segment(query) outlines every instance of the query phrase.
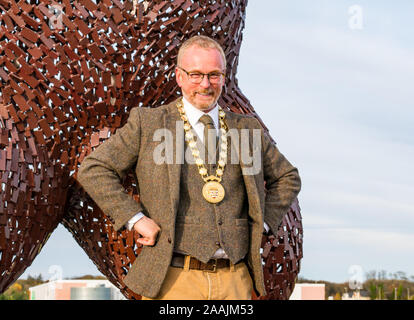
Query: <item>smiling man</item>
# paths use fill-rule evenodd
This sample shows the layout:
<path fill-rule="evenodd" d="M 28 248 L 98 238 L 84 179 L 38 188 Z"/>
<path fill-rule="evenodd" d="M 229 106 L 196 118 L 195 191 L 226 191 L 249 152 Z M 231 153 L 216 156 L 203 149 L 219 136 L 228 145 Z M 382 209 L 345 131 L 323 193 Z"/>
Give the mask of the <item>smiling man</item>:
<path fill-rule="evenodd" d="M 285 214 L 300 190 L 301 184 L 297 169 L 293 167 L 264 134 L 261 125 L 254 117 L 225 111 L 217 103 L 225 81 L 226 60 L 223 50 L 217 42 L 205 36 L 196 36 L 183 43 L 177 56 L 176 80 L 184 96 L 167 105 L 156 108 L 132 108 L 127 124 L 84 159 L 78 173 L 78 180 L 102 210 L 112 219 L 115 229 L 119 230 L 125 227 L 140 234 L 138 241 L 144 247 L 124 279 L 126 285 L 145 299 L 167 299 L 171 300 L 192 299 L 251 299 L 253 289 L 259 295 L 266 295 L 260 252 L 261 241 L 264 228 L 275 233 Z M 260 134 L 260 146 L 255 146 L 261 153 L 260 173 L 248 174 L 244 162 L 230 163 L 230 145 L 239 143 L 227 136 L 230 130 L 257 130 Z M 154 134 L 158 129 L 165 129 L 176 136 L 185 135 L 185 143 L 190 148 L 193 162 L 185 162 L 181 164 L 154 163 L 153 152 L 157 145 L 153 140 Z M 140 203 L 135 202 L 122 188 L 121 179 L 132 166 L 136 171 Z M 171 146 L 175 154 L 180 152 L 179 144 Z M 184 125 L 180 127 L 175 124 L 181 121 Z"/>
<path fill-rule="evenodd" d="M 193 38 L 192 41 L 187 41 L 180 49 L 177 60 L 176 75 L 176 79 L 178 84 L 181 88 L 183 96 L 192 106 L 206 113 L 215 108 L 221 93 L 224 82 L 225 70 L 226 62 L 224 53 L 220 46 L 209 47 L 208 45 L 200 46 L 203 42 L 197 43 L 198 38 Z"/>

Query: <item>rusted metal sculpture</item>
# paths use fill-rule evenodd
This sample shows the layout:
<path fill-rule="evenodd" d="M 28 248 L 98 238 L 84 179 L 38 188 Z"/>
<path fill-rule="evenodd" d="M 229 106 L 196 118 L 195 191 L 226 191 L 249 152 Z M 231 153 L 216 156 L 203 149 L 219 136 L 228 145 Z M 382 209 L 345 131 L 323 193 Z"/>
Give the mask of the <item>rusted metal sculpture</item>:
<path fill-rule="evenodd" d="M 137 235 L 126 230 L 117 233 L 109 220 L 76 182 L 76 171 L 82 159 L 126 122 L 130 109 L 136 106 L 155 107 L 173 100 L 180 94 L 174 79 L 175 60 L 180 44 L 193 35 L 204 34 L 215 38 L 225 49 L 227 60 L 226 86 L 219 102 L 221 106 L 237 113 L 251 113 L 261 120 L 238 87 L 236 75 L 247 0 L 156 0 L 150 1 L 130 0 L 0 0 L 0 175 L 1 183 L 0 214 L 0 293 L 18 278 L 31 263 L 58 224 L 63 223 L 102 273 L 129 298 L 141 298 L 124 285 L 122 280 L 141 249 L 135 242 Z M 297 200 L 286 215 L 276 236 L 263 236 L 263 252 L 265 279 L 269 295 L 260 299 L 287 299 L 291 293 L 300 268 L 303 232 Z M 123 181 L 127 192 L 139 202 L 133 171 Z"/>

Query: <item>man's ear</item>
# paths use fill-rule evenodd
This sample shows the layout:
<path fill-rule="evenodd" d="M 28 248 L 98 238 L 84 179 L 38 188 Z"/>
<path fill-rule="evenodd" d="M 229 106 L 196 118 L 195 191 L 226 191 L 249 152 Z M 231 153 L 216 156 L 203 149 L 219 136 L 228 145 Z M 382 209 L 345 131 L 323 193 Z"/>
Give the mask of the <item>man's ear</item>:
<path fill-rule="evenodd" d="M 182 76 L 181 71 L 180 73 L 178 67 L 176 67 L 175 70 L 176 81 L 179 87 L 182 87 Z"/>

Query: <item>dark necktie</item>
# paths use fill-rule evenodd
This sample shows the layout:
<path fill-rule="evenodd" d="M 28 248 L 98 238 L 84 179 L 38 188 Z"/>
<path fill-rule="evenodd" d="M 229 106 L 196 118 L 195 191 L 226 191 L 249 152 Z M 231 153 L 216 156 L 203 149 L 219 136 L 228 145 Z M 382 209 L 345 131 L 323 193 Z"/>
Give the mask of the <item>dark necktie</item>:
<path fill-rule="evenodd" d="M 205 156 L 206 161 L 204 162 L 207 163 L 212 163 L 211 159 L 215 159 L 216 155 L 217 135 L 213 120 L 212 119 L 209 115 L 205 114 L 199 120 L 204 126 L 204 137 L 205 155 L 209 155 L 209 156 L 210 157 Z M 210 154 L 208 152 L 208 148 L 211 148 L 210 153 Z M 208 133 L 211 132 L 210 134 Z"/>

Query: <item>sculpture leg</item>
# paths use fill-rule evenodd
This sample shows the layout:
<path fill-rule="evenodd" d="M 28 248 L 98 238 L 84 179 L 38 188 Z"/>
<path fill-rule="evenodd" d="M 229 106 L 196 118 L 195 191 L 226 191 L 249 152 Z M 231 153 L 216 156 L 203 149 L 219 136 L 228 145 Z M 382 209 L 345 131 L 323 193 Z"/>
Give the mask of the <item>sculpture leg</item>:
<path fill-rule="evenodd" d="M 69 189 L 68 198 L 68 202 L 65 215 L 62 223 L 72 234 L 74 238 L 97 267 L 100 272 L 104 275 L 129 299 L 140 299 L 141 297 L 132 291 L 123 283 L 123 279 L 142 248 L 136 242 L 138 234 L 133 231 L 129 231 L 125 229 L 119 232 L 114 229 L 109 217 L 106 216 L 78 184 L 73 184 Z M 124 186 L 129 186 L 130 194 L 137 199 L 136 193 L 133 192 L 133 176 L 132 174 L 124 180 Z"/>
<path fill-rule="evenodd" d="M 34 144 L 34 138 L 19 133 L 12 121 L 1 119 L 2 123 L 0 130 L 0 179 L 1 183 L 0 206 L 0 293 L 6 290 L 31 264 L 61 219 L 66 199 L 66 189 L 68 177 L 68 171 L 50 160 L 46 148 Z"/>
<path fill-rule="evenodd" d="M 303 229 L 298 201 L 296 199 L 285 216 L 278 230 L 277 235 L 273 235 L 263 236 L 262 243 L 262 258 L 264 262 L 263 269 L 267 294 L 265 297 L 260 297 L 261 300 L 288 300 L 294 289 L 296 279 L 300 271 L 300 262 L 303 257 Z"/>

